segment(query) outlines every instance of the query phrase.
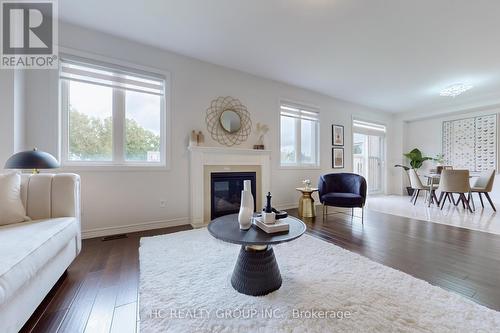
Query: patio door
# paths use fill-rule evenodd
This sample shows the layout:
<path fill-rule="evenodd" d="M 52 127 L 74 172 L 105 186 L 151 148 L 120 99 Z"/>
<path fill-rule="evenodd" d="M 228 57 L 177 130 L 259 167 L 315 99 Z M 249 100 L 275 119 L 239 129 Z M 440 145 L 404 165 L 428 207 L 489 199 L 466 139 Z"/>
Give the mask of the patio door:
<path fill-rule="evenodd" d="M 366 178 L 368 187 L 368 193 L 371 194 L 383 193 L 385 188 L 385 133 L 386 129 L 384 125 L 376 124 L 357 120 L 353 120 L 353 172 L 361 175 Z"/>

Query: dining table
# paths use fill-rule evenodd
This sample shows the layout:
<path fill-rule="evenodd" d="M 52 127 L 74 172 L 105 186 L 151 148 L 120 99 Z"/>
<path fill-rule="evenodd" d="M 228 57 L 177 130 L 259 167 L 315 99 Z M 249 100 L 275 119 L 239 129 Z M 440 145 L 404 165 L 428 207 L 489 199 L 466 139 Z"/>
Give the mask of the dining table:
<path fill-rule="evenodd" d="M 435 202 L 438 206 L 440 202 L 437 197 L 435 193 L 439 186 L 439 183 L 441 175 L 440 173 L 428 173 L 423 175 L 427 180 L 427 184 L 429 187 L 429 193 L 430 193 L 428 201 L 428 207 Z M 480 176 L 477 174 L 470 174 L 468 179 L 474 178 Z"/>

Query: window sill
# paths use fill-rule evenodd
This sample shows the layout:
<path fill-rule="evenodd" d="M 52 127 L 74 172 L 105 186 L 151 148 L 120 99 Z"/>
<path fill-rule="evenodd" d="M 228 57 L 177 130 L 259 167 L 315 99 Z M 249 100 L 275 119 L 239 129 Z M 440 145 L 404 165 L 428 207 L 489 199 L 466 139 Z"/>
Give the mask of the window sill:
<path fill-rule="evenodd" d="M 142 165 L 73 165 L 62 165 L 58 170 L 65 172 L 161 172 L 170 171 L 170 167 L 163 165 L 156 165 L 152 166 Z"/>
<path fill-rule="evenodd" d="M 322 168 L 318 165 L 281 165 L 280 164 L 279 169 L 288 170 L 319 170 Z"/>

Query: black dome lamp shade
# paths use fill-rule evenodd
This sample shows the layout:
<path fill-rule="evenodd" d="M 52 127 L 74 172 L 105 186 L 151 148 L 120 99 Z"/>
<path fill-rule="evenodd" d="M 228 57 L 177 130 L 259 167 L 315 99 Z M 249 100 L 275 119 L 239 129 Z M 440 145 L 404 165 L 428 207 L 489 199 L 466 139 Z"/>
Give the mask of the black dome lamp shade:
<path fill-rule="evenodd" d="M 5 169 L 33 169 L 33 173 L 39 173 L 38 169 L 52 169 L 60 167 L 59 163 L 51 154 L 41 151 L 36 148 L 32 149 L 34 150 L 23 151 L 15 154 L 10 157 L 7 161 L 5 165 Z"/>

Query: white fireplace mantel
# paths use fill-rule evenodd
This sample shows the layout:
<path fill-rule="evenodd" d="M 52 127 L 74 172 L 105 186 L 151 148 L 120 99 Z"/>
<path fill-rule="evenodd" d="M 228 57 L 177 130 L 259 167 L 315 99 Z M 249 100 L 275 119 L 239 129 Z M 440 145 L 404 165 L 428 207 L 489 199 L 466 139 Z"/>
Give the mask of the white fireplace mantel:
<path fill-rule="evenodd" d="M 271 150 L 260 150 L 236 148 L 189 146 L 190 174 L 190 218 L 192 226 L 196 228 L 206 225 L 208 221 L 204 221 L 204 207 L 206 203 L 204 201 L 204 170 L 205 166 L 260 166 L 261 170 L 261 180 L 262 198 L 271 188 Z"/>

